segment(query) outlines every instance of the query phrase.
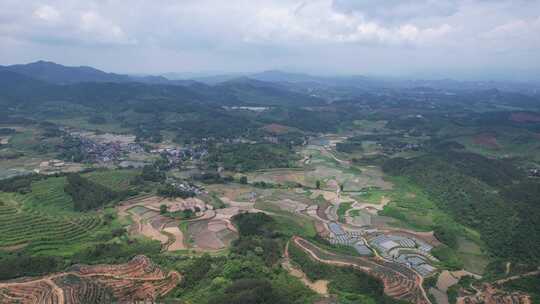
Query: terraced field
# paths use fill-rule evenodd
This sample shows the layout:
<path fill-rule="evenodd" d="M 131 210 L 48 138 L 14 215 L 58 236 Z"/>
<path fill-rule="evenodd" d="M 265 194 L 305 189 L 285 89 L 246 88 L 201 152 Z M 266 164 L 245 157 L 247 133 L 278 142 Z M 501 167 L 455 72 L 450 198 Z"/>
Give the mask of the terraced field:
<path fill-rule="evenodd" d="M 53 214 L 73 214 L 73 200 L 68 194 L 63 191 L 66 183 L 66 177 L 51 177 L 46 179 L 34 182 L 32 184 L 30 193 L 23 195 L 17 195 L 17 200 L 23 203 L 23 210 L 36 211 L 43 213 Z"/>
<path fill-rule="evenodd" d="M 299 237 L 294 237 L 292 241 L 297 246 L 305 252 L 309 254 L 311 258 L 323 263 L 338 266 L 351 266 L 359 270 L 367 273 L 381 280 L 384 285 L 384 290 L 387 295 L 394 298 L 418 304 L 431 304 L 422 286 L 422 278 L 414 271 L 402 265 L 375 258 L 367 258 L 355 257 L 332 253 L 320 248 L 305 240 Z"/>
<path fill-rule="evenodd" d="M 82 215 L 71 215 L 65 214 L 55 215 L 41 211 L 37 208 L 21 208 L 22 204 L 17 201 L 14 195 L 0 194 L 0 236 L 0 248 L 11 249 L 26 247 L 33 254 L 55 254 L 63 256 L 68 255 L 75 250 L 82 244 L 93 239 L 94 234 L 103 227 L 101 217 L 97 215 L 88 214 Z"/>
<path fill-rule="evenodd" d="M 75 265 L 70 271 L 53 274 L 40 278 L 29 279 L 0 283 L 0 303 L 111 303 L 133 303 L 137 302 L 154 303 L 155 299 L 168 293 L 181 281 L 181 275 L 177 272 L 166 273 L 145 256 L 137 256 L 127 263 L 118 265 L 97 265 L 93 266 Z"/>

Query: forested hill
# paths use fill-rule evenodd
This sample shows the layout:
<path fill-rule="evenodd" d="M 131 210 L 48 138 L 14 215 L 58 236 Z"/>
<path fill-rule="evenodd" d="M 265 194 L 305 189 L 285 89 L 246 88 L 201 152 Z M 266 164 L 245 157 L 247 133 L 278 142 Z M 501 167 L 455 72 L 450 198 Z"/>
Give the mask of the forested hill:
<path fill-rule="evenodd" d="M 27 64 L 19 64 L 0 67 L 0 69 L 10 71 L 50 83 L 63 84 L 83 82 L 128 82 L 133 81 L 128 75 L 124 75 L 112 73 L 107 73 L 91 67 L 86 66 L 72 67 L 64 66 L 53 62 L 43 61 L 39 61 Z"/>
<path fill-rule="evenodd" d="M 464 153 L 454 152 L 450 153 L 434 153 L 407 160 L 399 158 L 389 160 L 384 164 L 383 168 L 387 173 L 398 176 L 404 176 L 424 189 L 437 203 L 439 207 L 453 216 L 455 220 L 480 232 L 483 239 L 494 256 L 510 260 L 531 263 L 536 263 L 540 262 L 540 198 L 540 183 L 536 180 L 527 178 L 520 174 L 511 164 L 498 160 L 490 160 L 481 156 Z"/>
<path fill-rule="evenodd" d="M 11 104 L 54 101 L 58 100 L 84 104 L 95 103 L 106 103 L 127 101 L 137 99 L 152 100 L 161 99 L 217 105 L 239 106 L 244 105 L 288 105 L 293 106 L 320 105 L 324 103 L 322 99 L 295 92 L 290 90 L 284 86 L 247 79 L 237 80 L 221 84 L 216 87 L 194 82 L 187 82 L 183 85 L 156 83 L 151 84 L 133 81 L 129 82 L 103 81 L 75 82 L 62 85 L 44 81 L 38 77 L 32 77 L 4 68 L 0 68 L 0 102 Z"/>

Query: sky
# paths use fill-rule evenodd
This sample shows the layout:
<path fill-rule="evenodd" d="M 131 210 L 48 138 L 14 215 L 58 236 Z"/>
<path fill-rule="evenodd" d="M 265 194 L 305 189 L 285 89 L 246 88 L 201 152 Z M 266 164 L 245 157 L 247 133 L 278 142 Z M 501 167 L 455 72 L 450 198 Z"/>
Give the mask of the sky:
<path fill-rule="evenodd" d="M 522 78 L 540 76 L 540 0 L 255 0 L 0 0 L 0 64 L 4 65 L 42 60 L 48 60 L 67 65 L 87 65 L 119 73 L 158 74 L 168 72 L 222 73 L 237 72 L 251 72 L 275 69 L 316 74 L 352 74 L 394 76 L 421 75 L 425 77 Z"/>

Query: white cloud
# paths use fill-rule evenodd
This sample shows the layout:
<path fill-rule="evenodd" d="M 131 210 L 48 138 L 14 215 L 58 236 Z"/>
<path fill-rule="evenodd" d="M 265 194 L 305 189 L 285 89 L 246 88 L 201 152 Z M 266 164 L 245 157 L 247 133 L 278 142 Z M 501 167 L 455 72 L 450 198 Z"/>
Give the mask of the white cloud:
<path fill-rule="evenodd" d="M 33 13 L 33 16 L 44 21 L 50 22 L 54 22 L 59 20 L 60 16 L 60 12 L 58 10 L 51 6 L 47 5 L 41 5 L 43 6 L 39 6 Z"/>
<path fill-rule="evenodd" d="M 497 50 L 506 52 L 511 51 L 517 47 L 521 49 L 532 49 L 540 52 L 540 17 L 532 19 L 519 19 L 511 20 L 492 29 L 486 32 L 481 34 L 482 40 Z"/>
<path fill-rule="evenodd" d="M 42 44 L 59 45 L 117 45 L 134 44 L 136 40 L 128 35 L 125 30 L 112 19 L 104 16 L 98 11 L 94 11 L 92 5 L 82 5 L 76 2 L 60 0 L 50 1 L 46 4 L 28 1 L 2 0 L 0 4 L 0 37 L 4 36 L 12 40 L 17 40 Z M 28 10 L 32 14 L 26 14 Z M 91 1 L 85 3 L 91 4 Z"/>
<path fill-rule="evenodd" d="M 512 66 L 540 68 L 540 1 L 520 0 L 252 0 L 163 0 L 159 1 L 137 0 L 0 0 L 0 63 L 13 63 L 26 58 L 81 61 L 90 64 L 89 60 L 118 69 L 147 69 L 154 66 L 160 69 L 211 69 L 242 70 L 289 67 L 299 69 L 332 69 L 351 72 L 372 72 L 414 69 L 438 69 L 442 67 L 458 67 Z"/>
<path fill-rule="evenodd" d="M 373 20 L 378 22 L 391 23 L 409 22 L 414 19 L 422 18 L 441 17 L 450 16 L 458 11 L 458 1 L 454 0 L 361 0 L 334 0 L 333 5 L 336 10 L 346 13 L 352 13 L 361 14 L 368 19 Z"/>
<path fill-rule="evenodd" d="M 134 44 L 136 41 L 132 39 L 128 38 L 126 34 L 121 27 L 106 19 L 97 13 L 92 11 L 82 12 L 80 16 L 80 28 L 81 30 L 89 40 L 94 40 L 101 43 L 124 44 Z"/>
<path fill-rule="evenodd" d="M 267 7 L 257 12 L 254 16 L 251 24 L 244 35 L 245 41 L 252 42 L 267 42 L 271 43 L 277 41 L 281 43 L 361 43 L 392 44 L 429 43 L 442 37 L 453 29 L 448 24 L 432 27 L 424 27 L 412 24 L 392 25 L 387 25 L 372 21 L 368 21 L 361 13 L 346 13 L 335 10 L 331 0 L 315 0 L 303 3 L 300 9 L 295 5 L 276 7 Z"/>

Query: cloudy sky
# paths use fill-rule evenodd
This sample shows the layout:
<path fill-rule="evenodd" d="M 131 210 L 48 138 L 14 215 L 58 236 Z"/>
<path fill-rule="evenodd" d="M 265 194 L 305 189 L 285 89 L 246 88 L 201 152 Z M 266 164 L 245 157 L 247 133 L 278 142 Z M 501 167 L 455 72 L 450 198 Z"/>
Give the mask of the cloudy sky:
<path fill-rule="evenodd" d="M 24 63 L 42 59 L 69 65 L 90 65 L 109 71 L 129 73 L 198 72 L 242 72 L 278 69 L 324 74 L 419 75 L 439 77 L 504 75 L 508 77 L 523 77 L 530 74 L 537 74 L 540 69 L 540 0 L 255 0 L 0 0 L 0 64 Z"/>

